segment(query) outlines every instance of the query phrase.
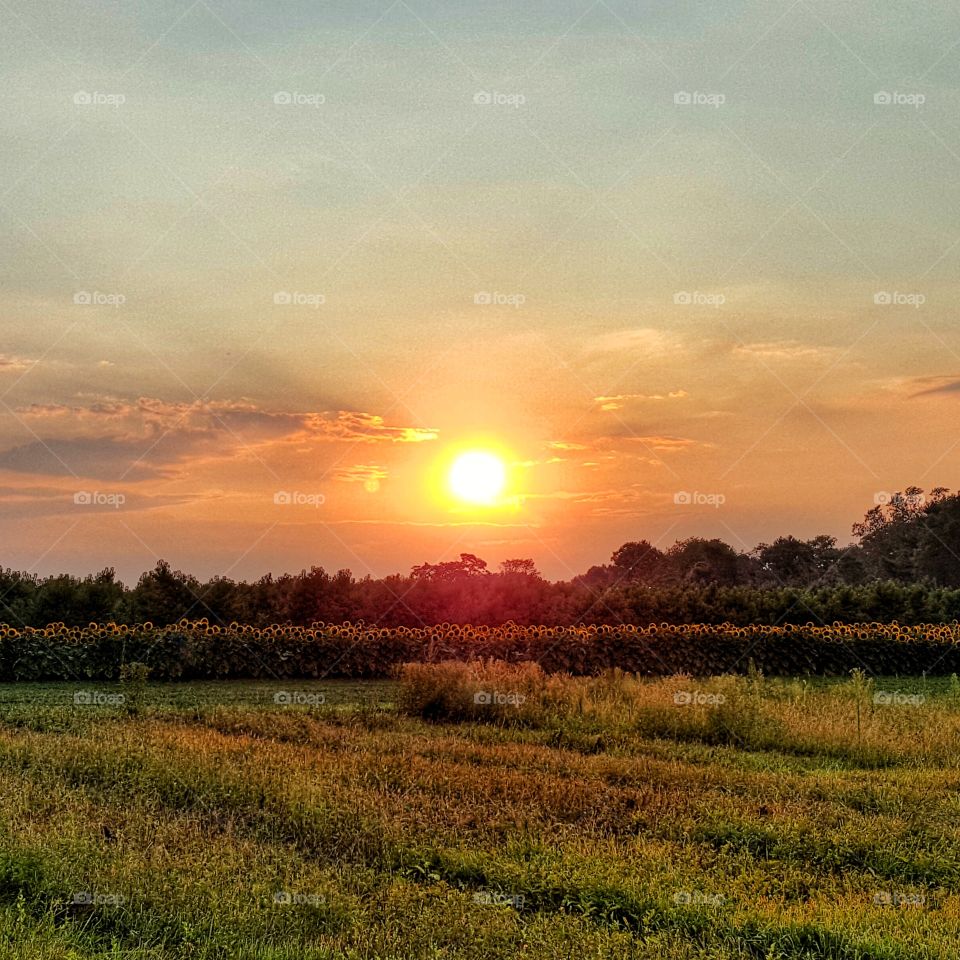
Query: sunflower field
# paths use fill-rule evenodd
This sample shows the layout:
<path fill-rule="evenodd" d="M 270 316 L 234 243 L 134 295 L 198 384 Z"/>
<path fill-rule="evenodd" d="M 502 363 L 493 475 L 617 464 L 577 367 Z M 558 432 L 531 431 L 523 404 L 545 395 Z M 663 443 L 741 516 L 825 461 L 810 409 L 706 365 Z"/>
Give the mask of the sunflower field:
<path fill-rule="evenodd" d="M 546 671 L 589 675 L 615 668 L 649 677 L 684 673 L 700 676 L 747 672 L 751 662 L 767 676 L 840 675 L 857 668 L 874 675 L 947 675 L 960 672 L 960 623 L 911 625 L 880 623 L 784 626 L 715 624 L 675 625 L 584 625 L 569 627 L 440 625 L 418 628 L 384 628 L 355 623 L 257 627 L 235 623 L 220 627 L 199 619 L 165 626 L 104 623 L 75 628 L 55 623 L 42 628 L 0 626 L 0 682 L 30 680 L 117 679 L 124 663 L 145 663 L 153 680 L 276 678 L 373 678 L 390 676 L 401 663 L 496 659 L 508 662 L 535 662 Z"/>

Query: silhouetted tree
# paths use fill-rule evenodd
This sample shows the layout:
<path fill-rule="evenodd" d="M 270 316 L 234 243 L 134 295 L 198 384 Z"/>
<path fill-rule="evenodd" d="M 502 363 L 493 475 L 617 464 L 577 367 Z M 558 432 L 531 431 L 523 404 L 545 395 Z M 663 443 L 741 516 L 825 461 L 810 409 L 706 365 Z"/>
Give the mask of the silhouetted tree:
<path fill-rule="evenodd" d="M 740 567 L 737 551 L 719 539 L 690 538 L 675 544 L 666 555 L 682 581 L 694 584 L 707 584 L 712 583 L 730 585 L 738 582 Z"/>
<path fill-rule="evenodd" d="M 646 540 L 626 542 L 612 554 L 611 560 L 615 573 L 620 580 L 632 581 L 655 582 L 663 577 L 668 566 L 665 554 Z"/>
<path fill-rule="evenodd" d="M 442 562 L 437 564 L 426 563 L 412 567 L 411 576 L 415 580 L 438 581 L 456 580 L 467 577 L 485 575 L 489 573 L 486 562 L 473 554 L 461 553 L 458 560 Z"/>
<path fill-rule="evenodd" d="M 499 571 L 502 576 L 524 576 L 542 579 L 541 575 L 535 563 L 532 559 L 508 559 L 501 562 Z"/>
<path fill-rule="evenodd" d="M 179 571 L 173 571 L 166 560 L 160 559 L 153 570 L 144 573 L 139 580 L 132 597 L 132 613 L 135 620 L 142 621 L 151 620 L 160 625 L 174 623 L 186 616 L 197 618 L 208 615 L 199 602 L 200 587 L 196 578 Z"/>

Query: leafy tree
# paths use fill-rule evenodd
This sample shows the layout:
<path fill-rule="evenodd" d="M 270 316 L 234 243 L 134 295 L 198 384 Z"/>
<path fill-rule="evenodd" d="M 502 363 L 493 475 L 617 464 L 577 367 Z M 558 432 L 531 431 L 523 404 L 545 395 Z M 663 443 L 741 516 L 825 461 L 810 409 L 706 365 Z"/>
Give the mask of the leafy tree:
<path fill-rule="evenodd" d="M 919 520 L 920 529 L 916 550 L 914 573 L 917 579 L 927 579 L 940 586 L 960 587 L 960 495 L 939 498 L 928 504 Z"/>
<path fill-rule="evenodd" d="M 160 559 L 152 570 L 142 574 L 133 592 L 132 603 L 133 619 L 141 621 L 149 620 L 159 625 L 174 623 L 187 616 L 197 618 L 208 615 L 199 602 L 200 586 L 195 577 L 172 569 L 168 561 Z"/>
<path fill-rule="evenodd" d="M 646 540 L 626 542 L 612 554 L 611 559 L 614 571 L 619 579 L 631 582 L 655 582 L 663 577 L 667 570 L 667 563 L 665 554 Z"/>
<path fill-rule="evenodd" d="M 688 538 L 675 544 L 666 554 L 681 581 L 694 584 L 704 584 L 713 583 L 731 585 L 739 581 L 741 568 L 737 551 L 719 539 Z"/>
<path fill-rule="evenodd" d="M 538 579 L 542 579 L 540 572 L 537 568 L 535 562 L 531 559 L 507 559 L 501 562 L 499 571 L 502 576 L 524 576 Z"/>
<path fill-rule="evenodd" d="M 489 574 L 486 562 L 473 554 L 461 553 L 458 560 L 442 562 L 437 564 L 426 563 L 412 567 L 411 576 L 414 580 L 434 581 L 442 581 L 457 580 L 468 577 L 485 575 Z"/>
<path fill-rule="evenodd" d="M 833 568 L 840 560 L 842 553 L 837 547 L 836 539 L 826 535 L 820 535 L 806 542 L 791 536 L 777 538 L 772 544 L 761 544 L 753 551 L 760 567 L 760 576 L 763 581 L 785 585 L 807 586 L 823 582 L 831 573 Z"/>
<path fill-rule="evenodd" d="M 924 521 L 929 511 L 948 497 L 946 488 L 936 488 L 926 497 L 921 487 L 912 486 L 903 491 L 894 493 L 883 502 L 876 505 L 867 512 L 862 522 L 854 524 L 853 533 L 859 539 L 868 573 L 873 579 L 911 581 L 920 576 L 917 566 L 918 555 L 924 530 Z"/>

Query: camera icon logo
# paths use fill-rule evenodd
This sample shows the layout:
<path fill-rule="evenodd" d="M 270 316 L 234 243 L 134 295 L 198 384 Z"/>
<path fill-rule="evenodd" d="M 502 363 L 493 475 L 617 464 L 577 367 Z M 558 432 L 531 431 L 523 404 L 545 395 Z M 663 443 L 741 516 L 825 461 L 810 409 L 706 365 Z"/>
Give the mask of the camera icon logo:
<path fill-rule="evenodd" d="M 288 905 L 292 903 L 292 898 L 290 893 L 285 891 L 278 891 L 273 894 L 273 903 L 280 905 Z"/>
<path fill-rule="evenodd" d="M 674 494 L 674 505 L 689 505 L 692 501 L 692 495 L 686 491 L 679 491 Z"/>
<path fill-rule="evenodd" d="M 690 93 L 686 91 L 679 91 L 674 94 L 674 103 L 677 105 L 690 105 L 692 102 L 692 97 Z"/>
<path fill-rule="evenodd" d="M 675 705 L 688 705 L 692 703 L 693 699 L 693 695 L 688 691 L 675 691 L 673 698 Z"/>
<path fill-rule="evenodd" d="M 289 305 L 292 301 L 292 295 L 286 291 L 276 291 L 273 296 L 273 301 L 275 305 Z"/>
<path fill-rule="evenodd" d="M 672 298 L 675 305 L 690 305 L 692 302 L 692 295 L 686 291 L 677 291 Z"/>
<path fill-rule="evenodd" d="M 290 493 L 286 491 L 278 491 L 274 493 L 273 499 L 274 505 L 290 505 L 292 501 L 292 498 Z"/>
<path fill-rule="evenodd" d="M 893 299 L 892 294 L 886 291 L 879 291 L 874 294 L 873 300 L 875 305 L 890 305 Z"/>
<path fill-rule="evenodd" d="M 93 500 L 93 495 L 87 491 L 76 491 L 73 496 L 73 501 L 75 505 L 91 505 Z"/>
<path fill-rule="evenodd" d="M 72 298 L 75 305 L 90 305 L 92 302 L 92 295 L 87 291 L 77 291 Z"/>
<path fill-rule="evenodd" d="M 92 102 L 92 95 L 86 91 L 77 91 L 73 96 L 73 102 L 77 105 L 90 105 Z"/>
<path fill-rule="evenodd" d="M 874 94 L 873 101 L 875 105 L 888 105 L 892 103 L 892 97 L 890 93 L 885 91 L 879 91 Z"/>
<path fill-rule="evenodd" d="M 274 104 L 279 105 L 288 105 L 292 103 L 292 96 L 290 92 L 284 91 L 279 91 L 274 94 L 273 99 Z"/>
<path fill-rule="evenodd" d="M 473 100 L 474 104 L 481 105 L 489 105 L 492 101 L 492 97 L 490 93 L 486 91 L 479 91 L 474 94 Z"/>
<path fill-rule="evenodd" d="M 481 291 L 474 294 L 474 303 L 477 305 L 490 305 L 492 302 L 492 296 L 489 292 Z"/>
<path fill-rule="evenodd" d="M 474 694 L 474 703 L 481 705 L 488 705 L 493 703 L 493 696 L 490 692 L 484 691 L 479 691 Z"/>

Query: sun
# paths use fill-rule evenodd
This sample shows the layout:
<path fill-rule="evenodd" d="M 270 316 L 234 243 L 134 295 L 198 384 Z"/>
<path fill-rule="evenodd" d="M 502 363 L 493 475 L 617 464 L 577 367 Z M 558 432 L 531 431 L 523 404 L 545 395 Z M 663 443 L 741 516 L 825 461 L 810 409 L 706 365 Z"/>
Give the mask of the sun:
<path fill-rule="evenodd" d="M 507 472 L 504 461 L 497 455 L 487 451 L 476 450 L 463 453 L 456 457 L 450 468 L 447 479 L 449 488 L 454 497 L 468 503 L 478 505 L 492 505 L 496 503 L 506 484 Z"/>

